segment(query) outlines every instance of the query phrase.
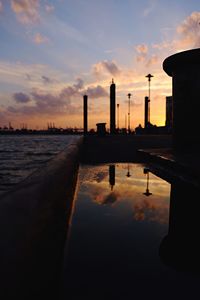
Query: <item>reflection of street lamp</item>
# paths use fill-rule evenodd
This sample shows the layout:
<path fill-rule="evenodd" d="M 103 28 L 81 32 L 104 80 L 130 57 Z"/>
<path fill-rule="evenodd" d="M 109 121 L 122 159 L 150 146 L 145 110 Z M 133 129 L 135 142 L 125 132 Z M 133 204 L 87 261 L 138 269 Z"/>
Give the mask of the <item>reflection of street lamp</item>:
<path fill-rule="evenodd" d="M 130 103 L 131 93 L 127 93 L 129 94 L 127 95 L 129 100 L 128 101 L 128 133 L 130 133 Z"/>
<path fill-rule="evenodd" d="M 131 176 L 130 171 L 130 167 L 128 163 L 128 168 L 126 176 L 129 177 Z"/>
<path fill-rule="evenodd" d="M 147 181 L 146 192 L 144 193 L 143 194 L 147 196 L 149 196 L 153 194 L 149 192 L 149 169 L 148 168 L 144 168 L 144 174 L 148 175 L 147 176 Z"/>
<path fill-rule="evenodd" d="M 149 101 L 148 106 L 148 123 L 150 123 L 150 86 L 151 78 L 154 77 L 153 75 L 149 74 L 145 76 L 148 78 L 149 86 L 149 90 L 148 103 Z"/>

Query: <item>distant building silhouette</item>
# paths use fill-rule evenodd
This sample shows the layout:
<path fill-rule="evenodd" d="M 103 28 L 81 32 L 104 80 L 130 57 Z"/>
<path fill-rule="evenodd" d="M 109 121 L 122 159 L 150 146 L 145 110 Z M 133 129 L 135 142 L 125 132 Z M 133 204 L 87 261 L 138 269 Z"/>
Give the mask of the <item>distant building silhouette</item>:
<path fill-rule="evenodd" d="M 173 107 L 172 96 L 167 96 L 166 99 L 166 121 L 165 125 L 169 128 L 172 128 L 173 121 L 172 117 L 173 119 Z"/>
<path fill-rule="evenodd" d="M 112 79 L 112 84 L 110 86 L 110 132 L 111 134 L 115 134 L 116 132 L 116 115 L 115 117 L 116 113 L 116 85 L 115 85 L 113 80 Z"/>
<path fill-rule="evenodd" d="M 98 123 L 96 124 L 97 128 L 97 135 L 100 136 L 105 136 L 106 134 L 106 123 Z"/>
<path fill-rule="evenodd" d="M 84 107 L 83 114 L 83 123 L 84 131 L 84 135 L 87 134 L 88 130 L 88 97 L 89 96 L 85 95 L 83 97 L 83 103 L 84 101 L 83 106 Z"/>

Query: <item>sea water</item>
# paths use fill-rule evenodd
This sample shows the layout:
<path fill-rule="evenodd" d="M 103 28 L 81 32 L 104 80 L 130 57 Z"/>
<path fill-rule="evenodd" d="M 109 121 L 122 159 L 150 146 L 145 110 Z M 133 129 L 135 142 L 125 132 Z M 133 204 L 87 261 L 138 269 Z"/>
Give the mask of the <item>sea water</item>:
<path fill-rule="evenodd" d="M 55 155 L 66 147 L 70 143 L 75 139 L 79 138 L 78 136 L 60 135 L 0 135 L 0 195 L 5 192 L 24 179 L 34 171 L 38 168 L 42 167 L 48 160 L 52 159 Z"/>

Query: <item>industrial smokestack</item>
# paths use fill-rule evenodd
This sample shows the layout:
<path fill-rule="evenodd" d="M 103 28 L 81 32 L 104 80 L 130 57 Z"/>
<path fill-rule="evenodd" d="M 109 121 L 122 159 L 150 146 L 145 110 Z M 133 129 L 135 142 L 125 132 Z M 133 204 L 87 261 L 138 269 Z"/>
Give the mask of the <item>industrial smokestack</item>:
<path fill-rule="evenodd" d="M 88 97 L 89 96 L 85 95 L 83 97 L 83 109 L 84 107 L 83 112 L 83 120 L 84 134 L 85 136 L 88 132 L 88 106 L 87 108 L 88 104 Z"/>
<path fill-rule="evenodd" d="M 115 118 L 116 111 L 115 113 L 116 109 L 116 85 L 115 85 L 113 80 L 112 79 L 112 84 L 110 86 L 110 134 L 115 134 L 116 132 L 116 119 L 115 121 L 116 117 Z"/>

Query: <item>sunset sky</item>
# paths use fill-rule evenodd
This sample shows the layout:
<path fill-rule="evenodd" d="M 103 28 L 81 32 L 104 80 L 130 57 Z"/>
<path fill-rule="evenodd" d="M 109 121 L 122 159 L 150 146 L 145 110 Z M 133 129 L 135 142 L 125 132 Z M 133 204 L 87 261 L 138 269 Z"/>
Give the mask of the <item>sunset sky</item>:
<path fill-rule="evenodd" d="M 148 82 L 145 76 L 149 73 L 154 75 L 151 82 L 151 123 L 158 125 L 165 125 L 165 97 L 171 95 L 171 79 L 163 72 L 162 63 L 166 57 L 179 51 L 200 47 L 200 2 L 196 0 L 71 0 L 0 0 L 0 126 L 8 125 L 10 121 L 15 128 L 20 128 L 24 122 L 30 128 L 47 128 L 47 123 L 54 122 L 57 127 L 75 126 L 82 127 L 82 96 L 86 93 L 89 97 L 89 128 L 95 128 L 97 122 L 107 122 L 109 128 L 109 87 L 113 77 L 117 87 L 117 102 L 120 106 L 120 127 L 124 127 L 128 109 L 127 94 L 132 93 L 131 114 L 131 128 L 144 123 L 144 97 L 148 95 Z"/>

